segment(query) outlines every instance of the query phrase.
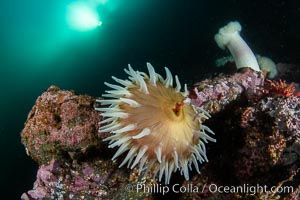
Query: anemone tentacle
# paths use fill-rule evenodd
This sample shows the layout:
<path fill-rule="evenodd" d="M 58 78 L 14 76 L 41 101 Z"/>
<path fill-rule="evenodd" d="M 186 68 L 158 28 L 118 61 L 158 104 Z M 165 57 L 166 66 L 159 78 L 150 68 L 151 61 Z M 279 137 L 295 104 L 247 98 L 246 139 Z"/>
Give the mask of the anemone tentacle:
<path fill-rule="evenodd" d="M 199 164 L 208 161 L 206 154 L 206 149 L 204 143 L 217 141 L 209 135 L 214 135 L 213 131 L 206 126 L 202 124 L 203 120 L 210 118 L 209 113 L 202 108 L 195 108 L 188 99 L 188 94 L 187 85 L 184 83 L 184 92 L 181 91 L 182 87 L 177 75 L 173 76 L 169 69 L 165 67 L 166 75 L 165 79 L 155 71 L 153 66 L 149 63 L 147 63 L 148 74 L 134 70 L 130 65 L 124 71 L 129 75 L 128 80 L 123 80 L 112 76 L 112 78 L 118 85 L 105 82 L 104 84 L 113 90 L 107 90 L 103 96 L 111 99 L 105 99 L 97 100 L 102 106 L 95 109 L 101 112 L 101 116 L 106 118 L 98 124 L 104 125 L 99 129 L 100 133 L 111 131 L 112 135 L 103 140 L 109 142 L 109 148 L 119 147 L 111 160 L 115 160 L 127 151 L 127 154 L 119 166 L 121 167 L 127 164 L 127 167 L 132 169 L 137 167 L 139 174 L 145 174 L 150 171 L 161 181 L 163 177 L 167 185 L 170 181 L 172 173 L 178 170 L 188 181 L 192 163 L 198 173 L 200 173 Z M 176 88 L 172 88 L 175 81 Z"/>

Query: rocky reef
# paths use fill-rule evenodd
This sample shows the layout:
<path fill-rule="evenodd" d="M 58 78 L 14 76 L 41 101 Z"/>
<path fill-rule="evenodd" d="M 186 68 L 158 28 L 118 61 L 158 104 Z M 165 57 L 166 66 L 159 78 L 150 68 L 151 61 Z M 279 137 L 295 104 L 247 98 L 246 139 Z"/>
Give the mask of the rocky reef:
<path fill-rule="evenodd" d="M 211 145 L 208 152 L 210 160 L 208 164 L 202 169 L 202 176 L 195 176 L 189 181 L 185 181 L 184 186 L 192 185 L 202 188 L 207 188 L 203 193 L 184 193 L 183 199 L 287 199 L 299 199 L 299 194 L 300 184 L 299 180 L 300 154 L 300 133 L 299 129 L 300 123 L 300 97 L 266 97 L 254 103 L 247 103 L 243 106 L 234 106 L 229 110 L 225 110 L 214 117 L 216 118 L 208 123 L 213 124 L 219 122 L 219 126 L 215 126 L 216 132 L 221 134 L 217 135 L 217 145 Z M 223 189 L 226 185 L 227 190 Z"/>
<path fill-rule="evenodd" d="M 95 110 L 95 98 L 87 95 L 78 95 L 71 91 L 62 90 L 54 85 L 50 87 L 38 97 L 35 104 L 29 114 L 23 130 L 21 134 L 22 140 L 28 154 L 40 165 L 33 188 L 22 195 L 21 199 L 25 200 L 38 199 L 163 199 L 167 198 L 182 199 L 288 199 L 296 200 L 300 198 L 300 98 L 295 93 L 292 86 L 286 83 L 265 81 L 261 73 L 248 70 L 230 75 L 220 75 L 214 78 L 197 83 L 191 88 L 190 97 L 193 104 L 209 111 L 212 117 L 204 122 L 216 133 L 217 142 L 206 146 L 209 162 L 201 165 L 201 174 L 197 174 L 193 168 L 190 180 L 185 181 L 177 171 L 168 186 L 151 179 L 151 170 L 148 176 L 141 178 L 136 169 L 118 168 L 119 160 L 114 164 L 110 159 L 116 150 L 107 148 L 107 144 L 101 140 L 109 135 L 97 133 L 101 118 Z"/>
<path fill-rule="evenodd" d="M 55 86 L 50 86 L 42 95 L 38 97 L 35 104 L 29 114 L 23 130 L 21 134 L 23 144 L 25 145 L 27 154 L 31 156 L 34 160 L 40 164 L 49 163 L 50 160 L 62 158 L 65 153 L 74 156 L 84 152 L 93 147 L 101 148 L 101 138 L 106 135 L 99 135 L 97 131 L 99 127 L 98 124 L 101 118 L 94 108 L 95 104 L 95 98 L 87 95 L 76 95 L 75 92 L 62 90 Z"/>

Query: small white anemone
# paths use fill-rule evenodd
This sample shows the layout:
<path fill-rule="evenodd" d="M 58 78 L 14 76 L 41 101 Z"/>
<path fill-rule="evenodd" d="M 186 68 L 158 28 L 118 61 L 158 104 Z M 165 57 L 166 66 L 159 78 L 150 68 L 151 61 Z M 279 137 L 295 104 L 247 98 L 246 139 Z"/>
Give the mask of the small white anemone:
<path fill-rule="evenodd" d="M 235 21 L 229 23 L 225 26 L 219 29 L 219 31 L 215 36 L 214 38 L 218 46 L 222 49 L 228 48 L 234 59 L 237 69 L 248 67 L 256 71 L 260 71 L 260 69 L 257 61 L 254 54 L 247 44 L 242 38 L 239 33 L 242 29 L 242 28 L 239 22 Z"/>
<path fill-rule="evenodd" d="M 274 79 L 277 76 L 278 72 L 277 67 L 273 60 L 269 58 L 264 56 L 256 55 L 257 60 L 261 69 L 266 76 L 267 77 L 270 79 Z"/>

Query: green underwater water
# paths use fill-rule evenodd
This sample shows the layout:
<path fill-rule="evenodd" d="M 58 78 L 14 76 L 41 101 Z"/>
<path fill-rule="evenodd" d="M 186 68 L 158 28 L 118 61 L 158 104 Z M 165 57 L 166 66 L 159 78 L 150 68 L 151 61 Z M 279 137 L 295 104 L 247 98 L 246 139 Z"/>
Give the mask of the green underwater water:
<path fill-rule="evenodd" d="M 2 191 L 13 199 L 18 199 L 23 192 L 32 188 L 35 179 L 37 166 L 26 154 L 21 142 L 20 134 L 27 116 L 37 97 L 52 84 L 62 88 L 99 97 L 104 90 L 103 81 L 111 82 L 112 75 L 122 78 L 126 77 L 122 69 L 130 62 L 135 69 L 142 71 L 146 70 L 146 62 L 151 62 L 158 72 L 164 74 L 163 67 L 168 66 L 173 74 L 178 74 L 181 81 L 191 84 L 204 78 L 215 71 L 214 60 L 227 54 L 219 49 L 212 38 L 219 28 L 231 20 L 239 20 L 244 29 L 243 34 L 255 52 L 272 57 L 276 62 L 299 63 L 300 58 L 299 49 L 300 39 L 298 35 L 300 27 L 300 9 L 296 0 L 286 1 L 238 1 L 231 0 L 223 1 L 188 1 L 130 0 L 126 1 L 116 0 L 109 0 L 97 7 L 103 25 L 91 31 L 82 32 L 70 29 L 66 21 L 66 6 L 73 1 L 65 0 L 39 1 L 35 0 L 21 1 L 0 1 L 0 89 L 1 95 L 0 114 L 0 149 L 1 161 L 0 174 Z"/>

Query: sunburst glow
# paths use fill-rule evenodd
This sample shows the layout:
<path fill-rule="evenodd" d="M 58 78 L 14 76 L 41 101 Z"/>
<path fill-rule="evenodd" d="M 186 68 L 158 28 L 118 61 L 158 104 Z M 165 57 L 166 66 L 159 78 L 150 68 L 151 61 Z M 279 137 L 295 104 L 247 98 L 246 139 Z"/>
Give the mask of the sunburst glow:
<path fill-rule="evenodd" d="M 73 29 L 75 29 L 81 31 L 86 31 L 94 29 L 97 27 L 102 25 L 102 22 L 100 21 L 99 16 L 96 9 L 81 2 L 74 2 L 76 3 L 71 3 L 68 7 L 67 19 L 69 26 Z"/>

